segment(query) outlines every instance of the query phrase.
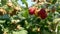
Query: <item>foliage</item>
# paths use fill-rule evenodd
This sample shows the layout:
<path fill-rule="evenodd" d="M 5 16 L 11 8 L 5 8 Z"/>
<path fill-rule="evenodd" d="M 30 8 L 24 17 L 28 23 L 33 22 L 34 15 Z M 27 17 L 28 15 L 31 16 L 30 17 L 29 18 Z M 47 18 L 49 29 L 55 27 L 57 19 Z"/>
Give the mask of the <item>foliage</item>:
<path fill-rule="evenodd" d="M 0 34 L 59 34 L 60 27 L 59 23 L 60 25 L 60 5 L 58 1 L 59 0 L 52 0 L 48 1 L 50 0 L 43 1 L 45 0 L 38 1 L 40 0 L 34 0 L 35 3 L 36 1 L 36 4 L 31 6 L 32 7 L 28 7 L 28 3 L 26 1 L 28 0 L 21 0 L 23 4 L 25 4 L 26 7 L 23 7 L 18 4 L 18 0 L 1 0 L 0 3 Z"/>

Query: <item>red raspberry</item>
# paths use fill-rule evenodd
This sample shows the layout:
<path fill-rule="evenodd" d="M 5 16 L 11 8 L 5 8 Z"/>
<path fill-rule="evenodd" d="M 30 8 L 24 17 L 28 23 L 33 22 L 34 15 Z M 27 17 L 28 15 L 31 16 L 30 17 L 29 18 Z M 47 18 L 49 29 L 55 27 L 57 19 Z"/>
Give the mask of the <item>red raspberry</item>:
<path fill-rule="evenodd" d="M 31 15 L 35 14 L 35 8 L 29 8 L 29 14 Z"/>
<path fill-rule="evenodd" d="M 47 17 L 47 13 L 46 13 L 45 9 L 41 9 L 38 13 L 38 17 L 39 15 L 41 19 L 45 19 Z"/>

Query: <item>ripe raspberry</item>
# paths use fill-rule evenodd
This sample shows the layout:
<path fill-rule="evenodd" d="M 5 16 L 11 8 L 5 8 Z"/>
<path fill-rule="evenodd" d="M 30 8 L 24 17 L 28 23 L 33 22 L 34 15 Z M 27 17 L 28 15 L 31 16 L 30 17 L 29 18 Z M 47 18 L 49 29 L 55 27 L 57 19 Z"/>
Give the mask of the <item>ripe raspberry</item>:
<path fill-rule="evenodd" d="M 45 19 L 47 16 L 45 9 L 42 8 L 38 13 L 38 17 L 39 15 L 41 19 Z"/>
<path fill-rule="evenodd" d="M 35 8 L 29 8 L 29 14 L 31 15 L 35 14 Z"/>

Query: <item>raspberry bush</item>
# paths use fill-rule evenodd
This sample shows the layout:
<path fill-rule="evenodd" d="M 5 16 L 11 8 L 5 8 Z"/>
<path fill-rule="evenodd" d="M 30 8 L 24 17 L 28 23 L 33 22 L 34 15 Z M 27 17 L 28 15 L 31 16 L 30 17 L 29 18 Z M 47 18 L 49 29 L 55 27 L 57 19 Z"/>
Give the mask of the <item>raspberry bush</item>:
<path fill-rule="evenodd" d="M 58 0 L 31 0 L 32 2 L 36 2 L 36 4 L 34 4 L 30 7 L 28 7 L 28 5 L 27 0 L 21 0 L 22 3 L 25 4 L 25 7 L 23 7 L 17 2 L 20 0 L 0 0 L 0 34 L 60 34 L 60 1 Z"/>

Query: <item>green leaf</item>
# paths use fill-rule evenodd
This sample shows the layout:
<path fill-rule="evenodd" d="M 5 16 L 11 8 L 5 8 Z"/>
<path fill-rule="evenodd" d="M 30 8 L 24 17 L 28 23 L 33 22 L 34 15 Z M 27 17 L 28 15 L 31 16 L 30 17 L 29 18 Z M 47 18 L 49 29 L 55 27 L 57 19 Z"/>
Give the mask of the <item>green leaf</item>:
<path fill-rule="evenodd" d="M 13 0 L 11 1 L 17 2 L 19 0 Z"/>
<path fill-rule="evenodd" d="M 13 34 L 27 34 L 27 31 L 26 30 L 23 30 L 19 31 L 13 31 Z"/>
<path fill-rule="evenodd" d="M 24 11 L 22 15 L 27 18 L 29 16 L 28 9 L 24 10 Z"/>
<path fill-rule="evenodd" d="M 52 34 L 52 33 L 45 30 L 43 30 L 43 33 L 48 34 Z"/>
<path fill-rule="evenodd" d="M 12 0 L 12 1 L 14 5 L 18 5 L 18 1 L 17 3 L 18 0 Z"/>
<path fill-rule="evenodd" d="M 57 18 L 52 21 L 55 22 L 55 23 L 60 22 L 60 18 Z"/>
<path fill-rule="evenodd" d="M 10 30 L 8 28 L 4 28 L 3 31 L 8 32 Z"/>
<path fill-rule="evenodd" d="M 60 26 L 58 26 L 58 30 L 60 30 Z"/>
<path fill-rule="evenodd" d="M 24 5 L 25 3 L 26 7 L 27 9 L 28 7 L 28 2 L 27 4 L 26 0 L 21 0 Z"/>
<path fill-rule="evenodd" d="M 15 3 L 19 0 L 10 0 L 14 3 Z"/>
<path fill-rule="evenodd" d="M 0 24 L 6 23 L 5 22 L 5 20 L 0 20 Z"/>
<path fill-rule="evenodd" d="M 24 3 L 27 1 L 25 0 L 20 0 Z"/>
<path fill-rule="evenodd" d="M 1 2 L 2 6 L 6 5 L 7 1 L 8 0 L 1 0 Z"/>
<path fill-rule="evenodd" d="M 58 1 L 57 0 L 53 0 L 52 3 L 53 4 L 54 4 Z"/>
<path fill-rule="evenodd" d="M 9 19 L 9 15 L 8 14 L 4 14 L 6 15 L 0 16 L 0 20 L 5 20 Z"/>

